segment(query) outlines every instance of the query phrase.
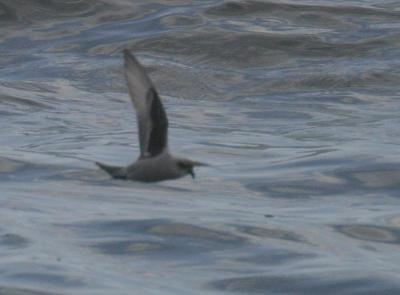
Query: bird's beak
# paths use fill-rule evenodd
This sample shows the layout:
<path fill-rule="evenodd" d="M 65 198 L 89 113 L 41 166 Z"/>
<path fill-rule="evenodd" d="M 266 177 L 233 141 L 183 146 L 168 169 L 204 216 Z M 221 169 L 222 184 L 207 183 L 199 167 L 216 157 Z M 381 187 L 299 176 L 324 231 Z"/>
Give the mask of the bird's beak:
<path fill-rule="evenodd" d="M 209 164 L 196 161 L 192 161 L 193 166 L 211 166 Z"/>

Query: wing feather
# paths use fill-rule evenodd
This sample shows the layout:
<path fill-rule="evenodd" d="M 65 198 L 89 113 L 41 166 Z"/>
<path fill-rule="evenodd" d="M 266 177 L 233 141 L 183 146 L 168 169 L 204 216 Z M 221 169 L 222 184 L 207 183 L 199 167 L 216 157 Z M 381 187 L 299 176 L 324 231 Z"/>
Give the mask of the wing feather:
<path fill-rule="evenodd" d="M 127 81 L 129 93 L 133 104 L 136 110 L 138 125 L 141 157 L 155 156 L 161 153 L 167 146 L 167 138 L 168 120 L 164 108 L 152 82 L 146 73 L 144 68 L 128 50 L 124 50 L 124 64 L 125 74 Z"/>
<path fill-rule="evenodd" d="M 160 99 L 155 89 L 153 88 L 149 91 L 148 95 L 152 97 L 151 101 L 152 101 L 151 105 L 150 114 L 152 123 L 152 127 L 149 139 L 149 142 L 147 151 L 151 156 L 155 156 L 163 152 L 163 150 L 167 147 L 168 135 L 167 137 L 168 131 L 168 120 L 164 109 Z"/>

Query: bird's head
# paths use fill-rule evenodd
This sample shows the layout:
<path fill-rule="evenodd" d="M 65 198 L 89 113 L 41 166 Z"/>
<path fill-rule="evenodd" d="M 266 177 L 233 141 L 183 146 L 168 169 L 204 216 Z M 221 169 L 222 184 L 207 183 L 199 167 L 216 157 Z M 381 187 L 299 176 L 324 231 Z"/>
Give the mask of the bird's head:
<path fill-rule="evenodd" d="M 190 174 L 194 180 L 195 177 L 194 168 L 196 166 L 210 166 L 207 164 L 187 159 L 178 159 L 177 162 L 178 168 L 185 174 Z"/>

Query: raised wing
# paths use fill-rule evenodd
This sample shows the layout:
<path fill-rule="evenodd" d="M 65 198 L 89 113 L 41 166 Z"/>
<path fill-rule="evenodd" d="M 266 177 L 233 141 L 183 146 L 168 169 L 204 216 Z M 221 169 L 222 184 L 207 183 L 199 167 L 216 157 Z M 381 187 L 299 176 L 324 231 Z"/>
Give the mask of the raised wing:
<path fill-rule="evenodd" d="M 167 140 L 168 120 L 164 109 L 160 99 L 150 79 L 146 73 L 144 68 L 128 50 L 124 50 L 124 63 L 125 75 L 127 80 L 129 93 L 133 104 L 136 110 L 138 123 L 141 157 L 154 157 L 161 153 L 167 146 Z"/>

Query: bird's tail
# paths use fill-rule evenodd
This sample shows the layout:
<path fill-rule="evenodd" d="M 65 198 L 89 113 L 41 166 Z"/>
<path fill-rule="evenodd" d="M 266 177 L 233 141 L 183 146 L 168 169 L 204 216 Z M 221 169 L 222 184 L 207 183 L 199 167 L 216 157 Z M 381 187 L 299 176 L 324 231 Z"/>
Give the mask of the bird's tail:
<path fill-rule="evenodd" d="M 97 162 L 96 161 L 96 165 L 105 171 L 114 178 L 119 179 L 127 179 L 127 174 L 126 167 L 111 166 Z"/>

